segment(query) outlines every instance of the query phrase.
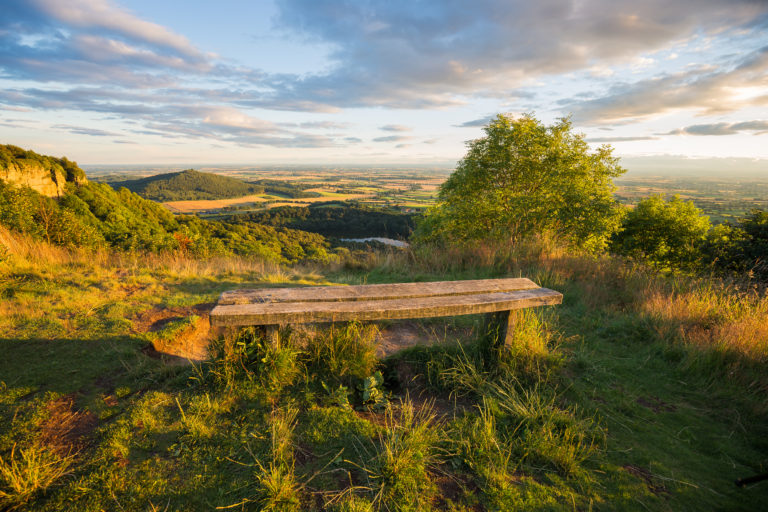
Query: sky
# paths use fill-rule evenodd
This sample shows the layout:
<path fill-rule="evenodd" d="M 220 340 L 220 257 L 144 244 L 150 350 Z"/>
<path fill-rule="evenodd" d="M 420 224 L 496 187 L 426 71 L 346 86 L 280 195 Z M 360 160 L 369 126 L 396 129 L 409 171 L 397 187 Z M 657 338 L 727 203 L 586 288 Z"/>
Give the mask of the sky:
<path fill-rule="evenodd" d="M 593 146 L 612 144 L 618 157 L 644 157 L 768 159 L 768 0 L 659 0 L 379 0 L 217 0 L 2 0 L 0 15 L 0 142 L 72 159 L 82 164 L 167 164 L 180 163 L 344 165 L 407 164 L 451 166 L 465 154 L 467 141 L 483 136 L 482 129 L 494 115 L 531 113 L 547 125 L 566 115 Z"/>

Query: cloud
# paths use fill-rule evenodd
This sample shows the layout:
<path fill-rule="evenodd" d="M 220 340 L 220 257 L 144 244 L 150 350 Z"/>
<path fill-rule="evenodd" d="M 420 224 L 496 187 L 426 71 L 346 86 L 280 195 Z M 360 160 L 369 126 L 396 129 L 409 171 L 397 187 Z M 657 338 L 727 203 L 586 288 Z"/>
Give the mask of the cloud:
<path fill-rule="evenodd" d="M 658 140 L 658 137 L 650 136 L 627 136 L 625 137 L 594 137 L 585 139 L 586 142 L 595 143 L 605 143 L 624 142 L 637 141 Z"/>
<path fill-rule="evenodd" d="M 638 119 L 684 109 L 693 109 L 702 114 L 713 115 L 731 112 L 750 106 L 768 105 L 768 94 L 745 96 L 742 92 L 751 90 L 760 91 L 768 90 L 768 46 L 764 46 L 720 68 L 709 66 L 700 66 L 681 72 L 663 75 L 635 82 L 614 85 L 603 97 L 581 102 L 575 101 L 565 106 L 573 113 L 576 121 L 589 124 L 612 123 L 617 121 Z"/>
<path fill-rule="evenodd" d="M 454 126 L 464 128 L 484 127 L 488 125 L 496 116 L 494 115 L 490 115 L 485 117 L 465 122 Z"/>
<path fill-rule="evenodd" d="M 136 133 L 176 140 L 187 138 L 252 145 L 273 145 L 281 147 L 334 147 L 359 138 L 344 136 L 350 125 L 336 122 L 273 123 L 252 115 L 255 109 L 324 112 L 356 107 L 425 109 L 464 105 L 478 98 L 505 99 L 511 103 L 536 96 L 531 82 L 537 78 L 582 70 L 603 74 L 618 62 L 650 63 L 642 54 L 668 48 L 686 38 L 756 33 L 760 23 L 767 24 L 768 8 L 764 2 L 704 0 L 649 0 L 639 3 L 628 0 L 603 0 L 516 2 L 505 0 L 479 0 L 470 7 L 457 0 L 393 1 L 355 0 L 286 0 L 277 4 L 276 27 L 308 44 L 320 43 L 332 49 L 324 72 L 307 74 L 275 73 L 234 64 L 195 46 L 187 37 L 139 16 L 112 0 L 4 0 L 0 22 L 0 110 L 75 111 L 110 116 L 134 127 Z M 766 48 L 742 57 L 733 57 L 723 69 L 701 66 L 649 79 L 617 84 L 603 95 L 580 96 L 563 105 L 586 123 L 632 119 L 681 108 L 694 108 L 705 114 L 725 112 L 745 105 L 768 104 L 768 94 L 745 96 L 735 86 L 766 91 Z M 407 126 L 391 124 L 379 128 L 394 135 L 374 138 L 373 142 L 408 143 L 413 138 L 397 135 L 409 131 Z M 461 127 L 486 126 L 492 116 L 457 124 Z"/>
<path fill-rule="evenodd" d="M 702 124 L 692 125 L 665 133 L 664 135 L 683 135 L 706 136 L 714 136 L 733 135 L 745 132 L 753 132 L 757 135 L 768 133 L 768 121 L 764 120 L 749 121 L 736 123 L 725 123 L 725 122 L 709 124 Z"/>
<path fill-rule="evenodd" d="M 52 125 L 52 128 L 57 129 L 69 131 L 71 133 L 79 135 L 83 135 L 101 137 L 113 136 L 117 136 L 122 135 L 117 133 L 103 130 L 77 126 L 62 124 Z"/>
<path fill-rule="evenodd" d="M 371 139 L 374 142 L 386 142 L 384 143 L 393 142 L 401 142 L 408 141 L 414 138 L 410 136 L 393 135 L 389 136 L 384 136 Z"/>
<path fill-rule="evenodd" d="M 171 31 L 160 25 L 141 19 L 107 0 L 68 0 L 64 2 L 57 0 L 21 0 L 36 6 L 40 11 L 69 26 L 92 30 L 100 30 L 120 35 L 132 41 L 170 50 L 191 59 L 205 61 L 207 57 L 192 45 L 187 38 Z"/>
<path fill-rule="evenodd" d="M 388 124 L 389 125 L 380 126 L 379 129 L 383 131 L 394 132 L 407 132 L 413 130 L 410 127 L 402 125 Z"/>
<path fill-rule="evenodd" d="M 766 4 L 747 0 L 731 2 L 715 0 L 648 1 L 608 0 L 513 2 L 506 0 L 477 0 L 469 9 L 464 2 L 436 0 L 419 2 L 400 0 L 381 2 L 373 0 L 286 0 L 279 3 L 278 25 L 311 42 L 319 42 L 332 46 L 330 70 L 326 73 L 300 77 L 284 77 L 281 89 L 275 89 L 275 98 L 301 98 L 305 101 L 340 107 L 381 105 L 397 108 L 433 108 L 460 104 L 464 95 L 498 97 L 508 94 L 535 77 L 601 67 L 632 59 L 640 67 L 651 62 L 641 54 L 660 50 L 694 35 L 720 34 L 730 29 L 746 30 L 765 21 Z"/>
<path fill-rule="evenodd" d="M 328 121 L 311 121 L 313 122 L 291 123 L 279 123 L 280 126 L 313 130 L 343 130 L 352 126 L 348 123 L 343 123 Z"/>

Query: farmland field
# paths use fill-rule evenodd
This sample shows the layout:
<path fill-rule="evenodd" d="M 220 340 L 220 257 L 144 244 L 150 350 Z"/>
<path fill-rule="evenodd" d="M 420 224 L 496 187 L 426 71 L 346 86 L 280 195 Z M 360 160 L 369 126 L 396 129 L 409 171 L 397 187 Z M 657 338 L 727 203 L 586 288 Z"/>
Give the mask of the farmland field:
<path fill-rule="evenodd" d="M 202 167 L 201 171 L 216 173 L 248 181 L 271 180 L 302 185 L 307 192 L 318 192 L 320 197 L 291 198 L 272 193 L 217 200 L 175 201 L 163 203 L 175 213 L 211 215 L 235 211 L 258 211 L 281 206 L 301 206 L 332 201 L 353 202 L 362 205 L 399 208 L 404 211 L 420 211 L 434 204 L 439 188 L 453 170 L 446 168 L 414 169 L 406 168 L 304 168 Z M 722 178 L 709 174 L 705 176 L 635 173 L 630 170 L 627 174 L 615 180 L 617 186 L 616 197 L 622 203 L 632 205 L 652 194 L 679 195 L 686 200 L 691 200 L 709 216 L 714 223 L 732 220 L 749 212 L 753 208 L 768 209 L 768 178 L 753 174 L 740 177 L 732 174 Z M 96 170 L 89 171 L 89 176 L 98 181 L 115 181 L 129 177 L 136 178 L 173 170 L 160 168 L 145 168 L 107 172 Z"/>

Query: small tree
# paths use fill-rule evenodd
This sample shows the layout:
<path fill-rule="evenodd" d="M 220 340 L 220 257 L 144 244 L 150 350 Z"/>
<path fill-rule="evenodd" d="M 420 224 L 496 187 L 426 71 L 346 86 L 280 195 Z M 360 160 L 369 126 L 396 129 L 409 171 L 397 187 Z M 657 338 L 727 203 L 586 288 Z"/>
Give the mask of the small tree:
<path fill-rule="evenodd" d="M 647 261 L 661 268 L 692 268 L 701 258 L 701 247 L 710 228 L 709 218 L 690 201 L 684 201 L 677 196 L 668 201 L 661 195 L 654 195 L 640 201 L 627 215 L 623 223 L 621 231 L 614 236 L 611 246 L 613 252 Z"/>
<path fill-rule="evenodd" d="M 517 118 L 499 114 L 485 129 L 486 136 L 469 143 L 467 153 L 454 172 L 441 188 L 436 206 L 430 210 L 417 231 L 417 239 L 461 244 L 480 239 L 507 240 L 518 242 L 528 237 L 544 235 L 578 246 L 594 250 L 605 247 L 608 237 L 619 227 L 622 210 L 612 196 L 614 187 L 611 179 L 626 172 L 611 155 L 613 148 L 604 145 L 591 154 L 582 134 L 573 134 L 570 119 L 563 119 L 551 126 L 545 126 L 529 114 Z"/>
<path fill-rule="evenodd" d="M 719 225 L 712 229 L 708 234 L 704 252 L 715 268 L 742 275 L 749 275 L 763 281 L 768 282 L 768 211 L 753 209 L 748 215 L 742 218 L 734 225 L 728 223 Z"/>

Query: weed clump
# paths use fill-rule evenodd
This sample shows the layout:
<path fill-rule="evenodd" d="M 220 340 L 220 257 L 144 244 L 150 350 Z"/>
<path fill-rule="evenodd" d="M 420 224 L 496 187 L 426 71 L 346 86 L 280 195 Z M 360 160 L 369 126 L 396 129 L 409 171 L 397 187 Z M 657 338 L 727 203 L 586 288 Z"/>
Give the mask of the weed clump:
<path fill-rule="evenodd" d="M 60 456 L 45 447 L 34 445 L 25 449 L 14 446 L 9 456 L 4 457 L 0 456 L 0 507 L 15 510 L 25 505 L 36 494 L 47 489 L 63 477 L 70 474 L 73 460 L 73 455 Z"/>
<path fill-rule="evenodd" d="M 364 468 L 373 494 L 373 502 L 379 509 L 389 511 L 414 511 L 426 509 L 434 496 L 436 488 L 430 477 L 430 473 L 438 461 L 438 444 L 441 440 L 440 430 L 435 427 L 435 415 L 430 404 L 417 410 L 412 401 L 406 397 L 398 407 L 390 405 L 385 412 L 385 428 L 379 436 L 378 451 Z"/>
<path fill-rule="evenodd" d="M 378 330 L 375 325 L 369 324 L 365 325 L 359 322 L 352 322 L 339 326 L 334 325 L 329 329 L 320 331 L 313 337 L 307 341 L 303 356 L 309 374 L 318 377 L 328 384 L 342 384 L 350 387 L 354 382 L 368 377 L 372 374 L 378 362 L 375 353 Z"/>
<path fill-rule="evenodd" d="M 253 382 L 273 398 L 279 396 L 283 389 L 293 384 L 302 372 L 298 361 L 300 351 L 293 347 L 290 342 L 279 339 L 274 342 L 266 340 L 255 328 L 251 327 L 242 330 L 234 337 L 221 337 L 213 342 L 211 349 L 213 357 L 208 366 L 208 374 L 216 384 L 231 390 L 238 389 L 242 381 Z"/>

